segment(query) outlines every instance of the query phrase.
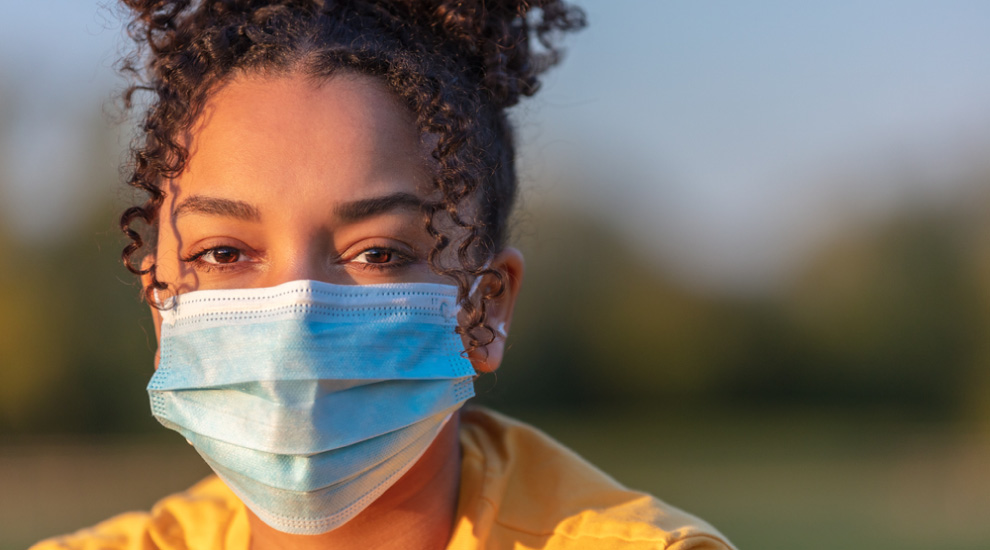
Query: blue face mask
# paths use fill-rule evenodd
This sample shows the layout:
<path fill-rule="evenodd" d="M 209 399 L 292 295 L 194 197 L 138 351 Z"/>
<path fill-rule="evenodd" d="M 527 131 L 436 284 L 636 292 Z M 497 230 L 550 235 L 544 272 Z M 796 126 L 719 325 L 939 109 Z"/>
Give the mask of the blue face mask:
<path fill-rule="evenodd" d="M 473 370 L 457 333 L 457 288 L 427 283 L 345 286 L 309 281 L 297 281 L 270 288 L 196 291 L 175 297 L 162 311 L 160 364 L 148 386 L 154 416 L 164 425 L 181 433 L 253 512 L 275 529 L 294 534 L 317 534 L 330 531 L 354 517 L 390 487 L 420 458 L 458 407 L 473 394 Z"/>

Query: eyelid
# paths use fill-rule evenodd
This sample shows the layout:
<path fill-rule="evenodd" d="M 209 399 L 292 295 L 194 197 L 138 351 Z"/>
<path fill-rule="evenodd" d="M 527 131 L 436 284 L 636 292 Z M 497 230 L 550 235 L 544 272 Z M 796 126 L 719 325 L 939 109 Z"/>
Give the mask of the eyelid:
<path fill-rule="evenodd" d="M 366 238 L 358 240 L 352 244 L 344 248 L 341 253 L 336 256 L 335 260 L 341 263 L 349 262 L 364 253 L 376 249 L 391 251 L 404 256 L 415 257 L 419 256 L 418 249 L 400 240 L 392 238 L 382 237 L 380 238 Z"/>
<path fill-rule="evenodd" d="M 362 263 L 374 263 L 372 262 L 364 262 L 358 261 L 358 259 L 372 251 L 382 251 L 402 257 L 408 256 L 408 254 L 400 250 L 394 248 L 381 246 L 372 246 L 362 250 L 358 254 L 354 255 L 352 259 L 347 261 Z"/>
<path fill-rule="evenodd" d="M 235 249 L 241 252 L 246 252 L 250 255 L 254 255 L 251 249 L 241 243 L 230 240 L 212 239 L 206 239 L 190 247 L 192 251 L 180 258 L 184 261 L 190 260 L 216 249 L 225 248 Z"/>

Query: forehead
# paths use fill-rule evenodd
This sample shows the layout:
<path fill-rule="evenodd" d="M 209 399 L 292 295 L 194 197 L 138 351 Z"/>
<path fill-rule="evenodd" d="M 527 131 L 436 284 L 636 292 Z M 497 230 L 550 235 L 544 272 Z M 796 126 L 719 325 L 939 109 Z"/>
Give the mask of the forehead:
<path fill-rule="evenodd" d="M 425 149 L 412 116 L 379 80 L 369 76 L 344 73 L 318 81 L 302 75 L 271 77 L 244 74 L 230 81 L 207 101 L 187 140 L 190 156 L 182 174 L 173 184 L 173 196 L 209 193 L 275 204 L 290 197 L 303 201 L 334 202 L 394 191 L 398 185 L 405 191 L 425 192 L 429 181 Z"/>

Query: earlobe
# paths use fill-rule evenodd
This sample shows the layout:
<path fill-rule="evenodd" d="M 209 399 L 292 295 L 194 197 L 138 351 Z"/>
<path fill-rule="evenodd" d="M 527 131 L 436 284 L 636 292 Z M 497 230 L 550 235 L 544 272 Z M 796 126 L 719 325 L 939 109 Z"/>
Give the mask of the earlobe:
<path fill-rule="evenodd" d="M 500 365 L 504 356 L 506 341 L 511 323 L 512 316 L 523 278 L 524 270 L 524 264 L 521 252 L 514 248 L 506 248 L 495 257 L 491 265 L 492 269 L 500 271 L 503 275 L 504 288 L 502 294 L 490 303 L 487 312 L 486 324 L 495 332 L 494 340 L 486 346 L 469 352 L 468 357 L 477 372 L 481 373 L 494 372 Z M 480 337 L 485 338 L 491 335 L 483 329 Z"/>

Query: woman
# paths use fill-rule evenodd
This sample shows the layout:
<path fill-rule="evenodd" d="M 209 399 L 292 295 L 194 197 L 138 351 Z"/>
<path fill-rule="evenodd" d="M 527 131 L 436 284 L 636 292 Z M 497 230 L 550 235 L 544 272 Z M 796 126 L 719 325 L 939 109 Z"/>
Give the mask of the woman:
<path fill-rule="evenodd" d="M 148 387 L 155 417 L 185 437 L 217 473 L 184 493 L 165 498 L 149 514 L 125 514 L 83 532 L 42 543 L 37 548 L 452 548 L 728 548 L 728 542 L 706 524 L 641 493 L 627 490 L 528 426 L 487 411 L 462 409 L 475 374 L 499 368 L 524 267 L 519 251 L 504 246 L 505 226 L 516 188 L 511 130 L 504 110 L 537 90 L 537 75 L 557 61 L 554 36 L 584 26 L 581 12 L 558 1 L 252 1 L 124 0 L 135 15 L 130 30 L 142 48 L 126 67 L 146 80 L 130 90 L 152 92 L 129 182 L 149 197 L 123 214 L 121 226 L 131 241 L 124 251 L 124 264 L 141 278 L 158 333 L 157 369 Z M 148 240 L 135 224 L 145 221 Z"/>

